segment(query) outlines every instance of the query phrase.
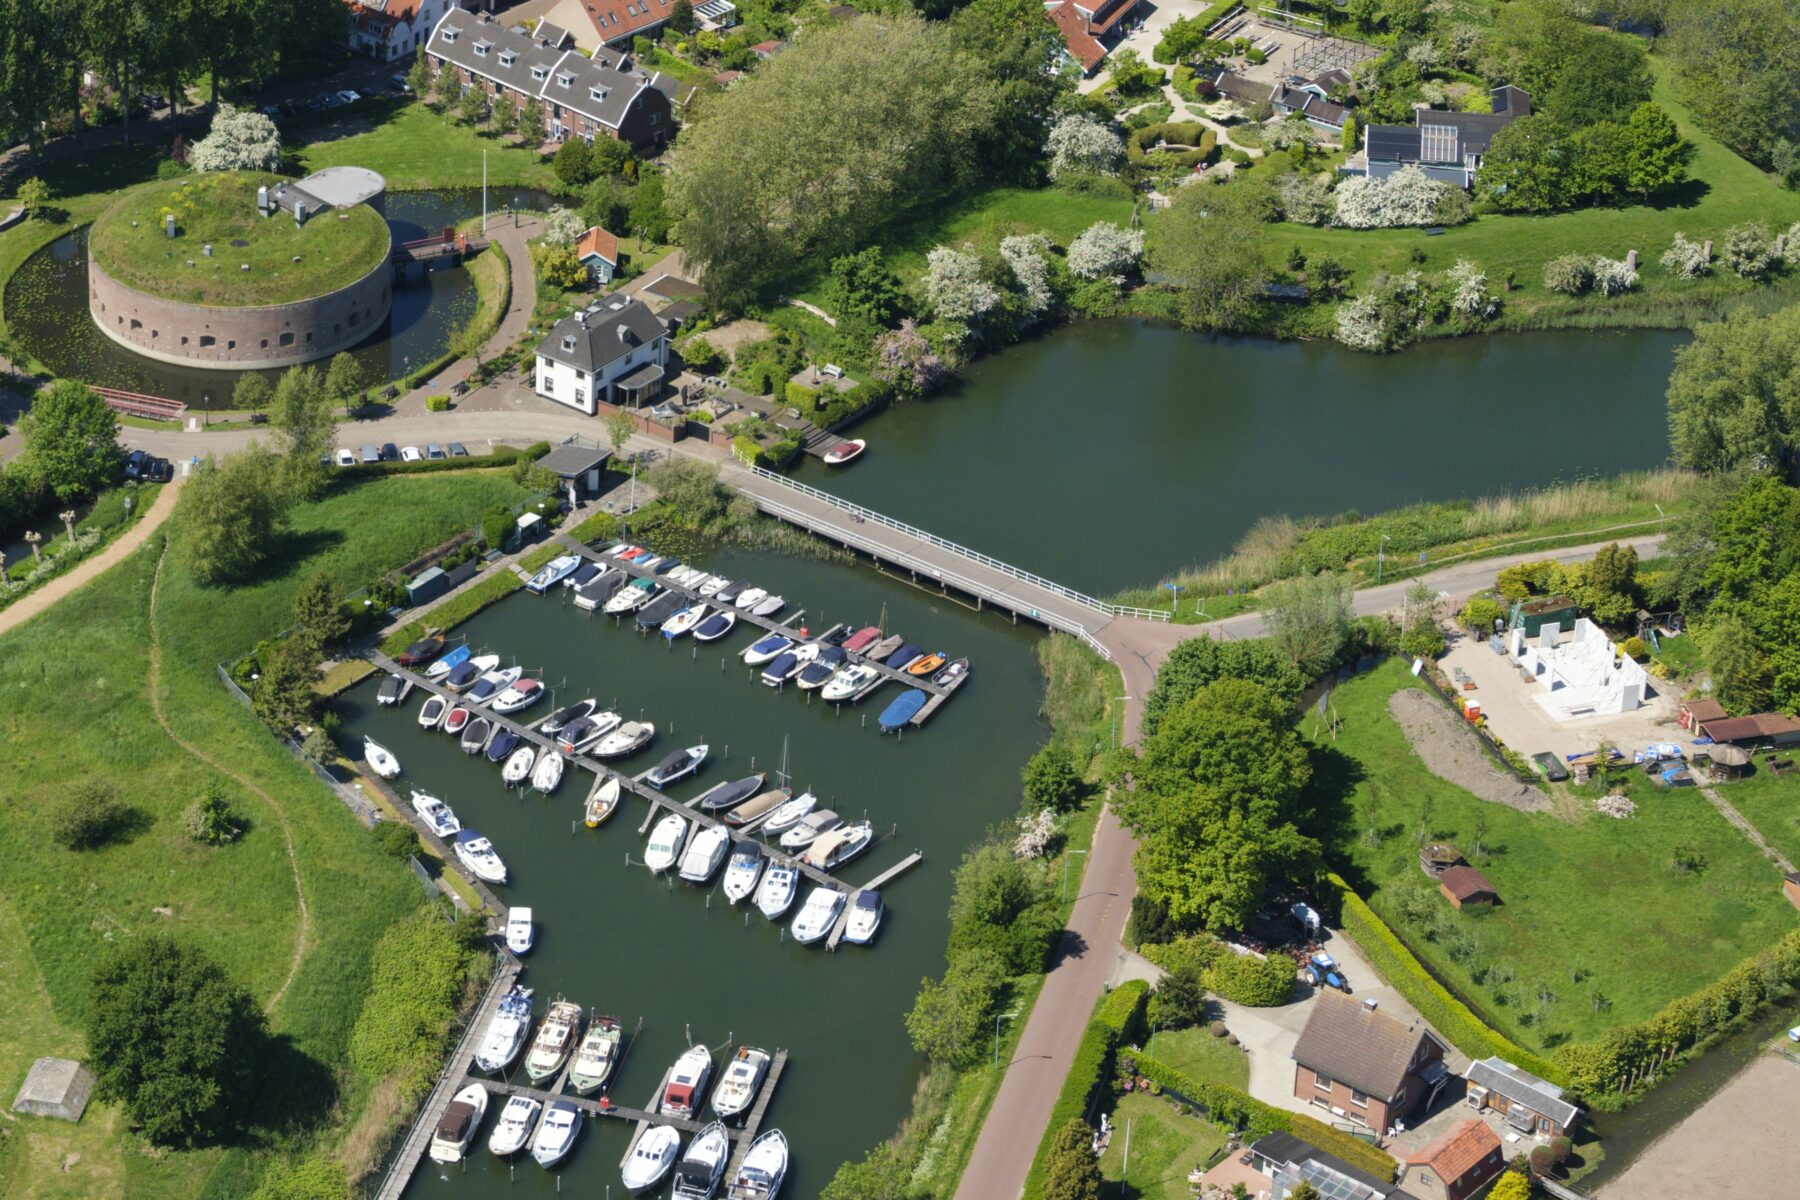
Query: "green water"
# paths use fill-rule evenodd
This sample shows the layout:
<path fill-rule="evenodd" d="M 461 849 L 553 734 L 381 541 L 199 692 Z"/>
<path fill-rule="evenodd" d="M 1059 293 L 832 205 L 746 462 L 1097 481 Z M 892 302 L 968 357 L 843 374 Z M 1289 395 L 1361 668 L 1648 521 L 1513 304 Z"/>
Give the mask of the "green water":
<path fill-rule="evenodd" d="M 671 790 L 686 798 L 721 780 L 779 765 L 786 737 L 793 781 L 841 812 L 899 832 L 842 873 L 851 884 L 866 881 L 918 848 L 926 861 L 886 889 L 890 910 L 874 947 L 844 946 L 834 954 L 785 942 L 761 914 L 733 909 L 721 897 L 656 878 L 624 858 L 642 856 L 645 803 L 633 799 L 601 830 L 575 829 L 590 776 L 576 772 L 553 798 L 507 794 L 495 766 L 463 756 L 448 737 L 417 728 L 418 693 L 399 711 L 376 707 L 372 680 L 342 701 L 347 747 L 369 732 L 397 753 L 405 770 L 398 788 L 420 787 L 447 799 L 464 823 L 490 835 L 516 882 L 497 890 L 505 901 L 534 907 L 540 934 L 523 979 L 542 999 L 561 994 L 644 1030 L 612 1092 L 620 1102 L 641 1107 L 691 1036 L 717 1048 L 728 1039 L 792 1053 L 765 1126 L 786 1131 L 795 1157 L 786 1196 L 814 1197 L 837 1166 L 891 1134 L 908 1109 L 919 1066 L 901 1021 L 922 976 L 941 970 L 951 873 L 963 850 L 1017 807 L 1019 767 L 1047 734 L 1037 715 L 1042 690 L 1033 651 L 1040 632 L 971 611 L 860 567 L 721 550 L 703 561 L 721 573 L 782 591 L 817 633 L 830 622 L 875 623 L 886 605 L 889 629 L 974 661 L 971 682 L 923 729 L 898 740 L 875 731 L 875 716 L 898 691 L 892 683 L 843 714 L 790 688 L 781 694 L 751 681 L 735 654 L 754 639 L 745 625 L 711 647 L 666 643 L 568 605 L 566 588 L 541 599 L 522 592 L 460 627 L 473 645 L 502 653 L 558 688 L 558 704 L 590 695 L 658 723 L 659 737 L 624 768 L 642 772 L 670 750 L 705 740 L 715 755 L 698 777 Z M 572 1158 L 555 1175 L 516 1157 L 516 1181 L 484 1148 L 492 1114 L 465 1173 L 425 1164 L 408 1195 L 468 1198 L 553 1194 L 557 1174 L 570 1195 L 623 1197 L 617 1168 L 630 1128 L 623 1122 L 589 1123 Z"/>

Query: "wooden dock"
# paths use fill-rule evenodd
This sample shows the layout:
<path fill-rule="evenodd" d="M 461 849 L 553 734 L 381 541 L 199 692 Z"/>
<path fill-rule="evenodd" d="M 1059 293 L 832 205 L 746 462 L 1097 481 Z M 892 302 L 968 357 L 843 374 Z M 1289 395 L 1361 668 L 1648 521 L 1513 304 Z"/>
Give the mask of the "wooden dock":
<path fill-rule="evenodd" d="M 841 942 L 846 930 L 851 911 L 851 904 L 858 890 L 877 890 L 924 860 L 923 852 L 915 851 L 905 859 L 886 870 L 861 888 L 852 890 L 847 900 L 826 940 L 826 948 L 834 952 Z"/>
<path fill-rule="evenodd" d="M 741 1166 L 750 1146 L 758 1135 L 778 1082 L 788 1061 L 788 1052 L 778 1048 L 772 1061 L 768 1075 L 741 1130 L 733 1131 L 729 1125 L 727 1129 L 733 1139 L 733 1150 L 721 1186 L 728 1188 Z"/>

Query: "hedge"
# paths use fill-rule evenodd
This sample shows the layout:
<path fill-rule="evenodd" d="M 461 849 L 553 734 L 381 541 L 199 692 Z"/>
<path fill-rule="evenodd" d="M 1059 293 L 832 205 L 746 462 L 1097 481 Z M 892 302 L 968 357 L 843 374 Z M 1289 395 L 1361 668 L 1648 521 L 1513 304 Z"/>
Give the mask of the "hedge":
<path fill-rule="evenodd" d="M 541 442 L 522 449 L 509 446 L 496 446 L 487 455 L 423 460 L 415 462 L 393 460 L 374 463 L 359 463 L 333 468 L 332 479 L 366 479 L 398 474 L 412 474 L 512 466 L 523 457 L 534 460 L 549 452 L 549 443 Z"/>
<path fill-rule="evenodd" d="M 1072 1119 L 1084 1118 L 1094 1092 L 1108 1073 L 1108 1061 L 1128 1030 L 1136 1030 L 1140 1023 L 1149 992 L 1149 985 L 1141 980 L 1131 980 L 1122 984 L 1100 1000 L 1073 1057 L 1047 1126 L 1041 1138 L 1024 1190 L 1025 1197 L 1034 1200 L 1042 1196 L 1045 1160 L 1056 1132 Z"/>
<path fill-rule="evenodd" d="M 1569 1073 L 1548 1060 L 1517 1045 L 1484 1022 L 1431 975 L 1394 932 L 1335 872 L 1326 872 L 1326 881 L 1340 893 L 1343 927 L 1392 986 L 1416 1008 L 1424 1019 L 1462 1052 L 1476 1059 L 1497 1055 L 1559 1086 L 1569 1086 Z"/>
<path fill-rule="evenodd" d="M 1202 33 L 1206 32 L 1232 10 L 1241 6 L 1240 0 L 1220 0 L 1202 11 L 1197 17 L 1193 19 Z"/>
<path fill-rule="evenodd" d="M 523 586 L 523 581 L 510 569 L 503 567 L 489 571 L 490 575 L 419 617 L 396 629 L 382 643 L 382 651 L 392 657 L 414 642 L 422 639 L 429 628 L 450 629 Z"/>
<path fill-rule="evenodd" d="M 791 407 L 799 410 L 804 414 L 814 411 L 821 391 L 791 381 L 786 384 L 785 396 L 787 404 Z"/>
<path fill-rule="evenodd" d="M 1189 168 L 1212 158 L 1217 148 L 1217 134 L 1201 122 L 1174 122 L 1170 121 L 1146 126 L 1130 134 L 1126 140 L 1127 157 L 1133 166 L 1146 167 L 1148 148 L 1161 141 L 1193 146 L 1193 150 L 1176 152 L 1169 151 L 1178 167 Z"/>

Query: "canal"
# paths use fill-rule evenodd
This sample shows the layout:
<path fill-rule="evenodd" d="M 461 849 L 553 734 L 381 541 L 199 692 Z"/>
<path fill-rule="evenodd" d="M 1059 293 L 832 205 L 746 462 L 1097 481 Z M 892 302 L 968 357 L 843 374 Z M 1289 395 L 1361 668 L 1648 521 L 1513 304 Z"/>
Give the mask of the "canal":
<path fill-rule="evenodd" d="M 874 947 L 803 948 L 757 914 L 733 909 L 718 896 L 652 877 L 640 864 L 645 804 L 634 799 L 597 832 L 578 827 L 590 775 L 574 772 L 554 798 L 508 794 L 495 766 L 463 756 L 448 737 L 417 728 L 418 694 L 401 711 L 377 708 L 371 680 L 342 699 L 344 745 L 356 754 L 366 733 L 393 749 L 405 767 L 398 789 L 423 788 L 449 801 L 463 822 L 491 837 L 516 881 L 497 890 L 506 902 L 533 906 L 541 935 L 522 979 L 543 1001 L 561 994 L 643 1031 L 611 1093 L 622 1103 L 642 1107 L 690 1036 L 722 1050 L 727 1040 L 792 1052 L 764 1128 L 783 1128 L 793 1148 L 794 1168 L 785 1196 L 815 1197 L 838 1165 L 891 1135 L 908 1110 L 920 1064 L 910 1047 L 902 1020 L 922 977 L 942 970 L 952 873 L 964 849 L 1017 809 L 1020 766 L 1047 734 L 1037 715 L 1042 691 L 1034 653 L 1041 631 L 961 607 L 859 565 L 824 563 L 726 549 L 699 556 L 712 570 L 779 590 L 815 633 L 838 621 L 885 624 L 919 643 L 973 659 L 971 682 L 925 728 L 898 739 L 875 732 L 875 716 L 896 692 L 892 683 L 843 714 L 790 688 L 781 694 L 751 681 L 736 654 L 753 639 L 745 626 L 711 647 L 666 643 L 568 605 L 566 589 L 542 599 L 520 592 L 457 629 L 474 645 L 506 655 L 557 688 L 557 704 L 589 695 L 658 724 L 658 738 L 622 768 L 641 773 L 672 749 L 705 741 L 714 754 L 699 778 L 670 790 L 686 798 L 721 780 L 780 766 L 785 741 L 793 783 L 843 813 L 898 832 L 841 873 L 853 885 L 872 878 L 917 848 L 926 860 L 886 889 L 890 912 Z M 515 1179 L 484 1149 L 493 1113 L 465 1172 L 424 1164 L 408 1194 L 413 1197 L 550 1196 L 556 1177 L 520 1155 Z M 623 1198 L 618 1167 L 630 1126 L 611 1120 L 588 1128 L 562 1174 L 565 1193 Z"/>
<path fill-rule="evenodd" d="M 1393 356 L 1359 353 L 1333 343 L 1199 336 L 1150 322 L 1086 322 L 973 364 L 960 387 L 927 401 L 895 406 L 855 428 L 871 448 L 854 466 L 834 471 L 808 458 L 797 478 L 1067 585 L 1104 595 L 1225 554 L 1260 516 L 1370 513 L 1418 501 L 1483 496 L 1661 464 L 1668 455 L 1664 395 L 1674 351 L 1689 335 L 1665 331 L 1540 333 L 1431 341 Z"/>

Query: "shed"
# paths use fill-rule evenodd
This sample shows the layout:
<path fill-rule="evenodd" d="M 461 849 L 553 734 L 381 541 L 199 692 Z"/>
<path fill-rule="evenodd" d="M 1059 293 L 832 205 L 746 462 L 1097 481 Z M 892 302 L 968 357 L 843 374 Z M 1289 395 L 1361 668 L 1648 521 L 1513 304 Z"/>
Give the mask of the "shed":
<path fill-rule="evenodd" d="M 1473 867 L 1458 865 L 1445 870 L 1439 880 L 1440 890 L 1453 906 L 1459 909 L 1469 906 L 1491 906 L 1498 903 L 1497 892 L 1481 873 Z"/>
<path fill-rule="evenodd" d="M 557 447 L 538 461 L 538 465 L 554 473 L 565 486 L 571 484 L 590 495 L 598 492 L 604 466 L 611 456 L 609 449 L 589 449 L 573 444 L 566 444 Z"/>
<path fill-rule="evenodd" d="M 1440 879 L 1447 870 L 1463 862 L 1464 858 L 1459 849 L 1452 844 L 1446 843 L 1428 843 L 1421 847 L 1419 855 L 1421 868 L 1433 879 Z"/>
<path fill-rule="evenodd" d="M 34 1062 L 12 1105 L 13 1111 L 33 1115 L 51 1117 L 77 1123 L 83 1114 L 96 1081 L 90 1072 L 76 1060 L 43 1056 Z"/>
<path fill-rule="evenodd" d="M 576 243 L 576 252 L 579 261 L 594 283 L 604 285 L 611 282 L 620 264 L 620 254 L 616 236 L 599 226 L 593 226 L 582 233 Z"/>
<path fill-rule="evenodd" d="M 1722 720 L 1727 717 L 1726 710 L 1718 701 L 1707 697 L 1699 697 L 1682 702 L 1678 717 L 1678 724 L 1682 729 L 1698 730 L 1701 725 L 1707 722 Z"/>
<path fill-rule="evenodd" d="M 479 569 L 479 562 L 474 559 L 469 559 L 451 568 L 446 571 L 446 581 L 449 588 L 453 589 L 470 580 L 476 575 Z"/>
<path fill-rule="evenodd" d="M 534 512 L 528 512 L 519 517 L 516 524 L 516 531 L 518 544 L 522 545 L 534 540 L 543 535 L 546 529 L 542 516 Z"/>
<path fill-rule="evenodd" d="M 1555 624 L 1564 630 L 1571 626 L 1578 614 L 1578 607 L 1573 599 L 1565 596 L 1549 596 L 1523 602 L 1519 609 L 1523 632 L 1526 638 L 1536 638 L 1546 624 Z"/>
<path fill-rule="evenodd" d="M 1742 717 L 1703 721 L 1698 726 L 1700 733 L 1718 743 L 1739 743 L 1755 746 L 1782 746 L 1800 744 L 1800 719 L 1780 713 L 1764 713 Z"/>
<path fill-rule="evenodd" d="M 450 586 L 446 573 L 441 568 L 432 567 L 412 579 L 406 587 L 409 606 L 416 606 L 434 599 L 448 591 Z"/>

